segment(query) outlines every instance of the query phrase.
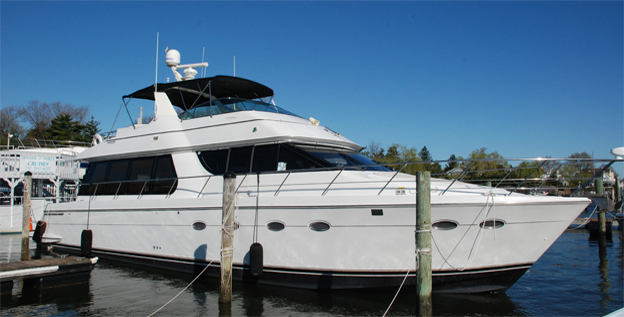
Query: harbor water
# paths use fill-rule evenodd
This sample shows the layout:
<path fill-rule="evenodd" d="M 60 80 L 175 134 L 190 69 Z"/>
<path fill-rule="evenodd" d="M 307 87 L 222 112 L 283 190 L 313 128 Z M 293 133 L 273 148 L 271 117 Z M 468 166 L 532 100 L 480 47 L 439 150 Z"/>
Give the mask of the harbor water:
<path fill-rule="evenodd" d="M 621 232 L 614 230 L 611 238 L 601 245 L 585 228 L 565 231 L 553 245 L 524 275 L 507 293 L 472 295 L 433 295 L 433 315 L 438 316 L 602 316 L 624 307 L 623 276 L 623 250 Z M 89 283 L 42 290 L 23 288 L 16 282 L 11 295 L 3 295 L 0 304 L 0 316 L 148 316 L 156 311 L 184 289 L 193 280 L 194 276 L 122 264 L 100 260 L 93 269 Z M 233 289 L 232 316 L 382 316 L 395 296 L 395 291 L 315 291 L 273 287 L 234 282 Z M 218 303 L 219 283 L 217 279 L 201 278 L 153 316 L 194 316 L 223 315 Z M 388 316 L 416 315 L 416 291 L 410 287 L 402 289 L 388 312 Z M 20 260 L 20 235 L 1 235 L 0 263 Z"/>

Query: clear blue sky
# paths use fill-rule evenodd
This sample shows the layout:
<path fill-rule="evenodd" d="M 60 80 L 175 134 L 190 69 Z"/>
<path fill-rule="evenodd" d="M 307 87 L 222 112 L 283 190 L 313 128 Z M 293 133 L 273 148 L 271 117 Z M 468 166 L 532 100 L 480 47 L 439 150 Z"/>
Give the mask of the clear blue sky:
<path fill-rule="evenodd" d="M 582 150 L 599 158 L 611 158 L 610 149 L 624 145 L 623 60 L 623 5 L 621 1 L 562 2 L 556 1 L 506 2 L 89 2 L 0 2 L 1 15 L 1 105 L 27 105 L 28 101 L 60 102 L 89 107 L 103 130 L 109 131 L 121 104 L 121 96 L 153 84 L 155 78 L 156 35 L 159 31 L 158 82 L 174 77 L 164 62 L 164 47 L 179 49 L 183 63 L 201 62 L 204 47 L 208 76 L 233 74 L 233 56 L 236 55 L 236 76 L 253 80 L 274 88 L 276 104 L 304 117 L 311 117 L 365 147 L 373 140 L 388 148 L 393 142 L 419 149 L 426 145 L 435 159 L 446 159 L 452 154 L 464 156 L 483 146 L 508 158 L 563 157 Z M 115 128 L 131 124 L 124 109 Z M 138 117 L 138 103 L 130 103 L 132 116 Z"/>

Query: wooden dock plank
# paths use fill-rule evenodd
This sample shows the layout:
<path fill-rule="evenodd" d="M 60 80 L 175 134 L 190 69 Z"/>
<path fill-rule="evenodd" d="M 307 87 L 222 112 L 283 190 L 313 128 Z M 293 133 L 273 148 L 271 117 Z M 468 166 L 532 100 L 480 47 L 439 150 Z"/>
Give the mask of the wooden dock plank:
<path fill-rule="evenodd" d="M 62 258 L 48 258 L 35 260 L 5 263 L 0 263 L 0 280 L 2 287 L 1 294 L 10 294 L 13 286 L 13 280 L 21 278 L 24 282 L 24 287 L 47 288 L 84 283 L 88 282 L 93 265 L 97 262 L 98 258 L 89 258 L 71 256 Z"/>

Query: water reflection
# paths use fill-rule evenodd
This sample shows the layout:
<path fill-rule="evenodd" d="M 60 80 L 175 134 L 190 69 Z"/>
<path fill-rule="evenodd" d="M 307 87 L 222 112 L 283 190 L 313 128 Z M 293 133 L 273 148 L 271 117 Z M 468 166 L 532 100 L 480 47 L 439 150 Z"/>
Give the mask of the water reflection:
<path fill-rule="evenodd" d="M 611 298 L 609 292 L 611 285 L 609 278 L 609 262 L 607 258 L 607 234 L 599 233 L 598 241 L 599 249 L 599 266 L 598 264 L 601 280 L 598 286 L 602 294 L 600 303 L 602 308 L 606 308 L 607 304 L 611 302 Z"/>
<path fill-rule="evenodd" d="M 464 295 L 433 294 L 433 314 L 437 316 L 470 316 L 603 315 L 623 306 L 622 274 L 623 256 L 621 234 L 614 232 L 613 241 L 604 240 L 588 241 L 589 232 L 582 230 L 566 232 L 540 260 L 506 294 Z M 2 297 L 2 315 L 76 315 L 89 316 L 150 315 L 184 289 L 195 276 L 183 274 L 100 260 L 92 273 L 90 283 L 51 290 L 20 290 L 16 285 L 12 296 Z M 218 304 L 219 278 L 202 277 L 155 316 L 185 315 L 190 316 L 222 315 L 243 316 L 305 315 L 320 316 L 382 316 L 395 294 L 395 290 L 381 291 L 317 291 L 293 289 L 234 282 L 232 307 L 228 313 Z M 414 315 L 417 311 L 416 291 L 412 286 L 403 289 L 388 312 L 389 316 Z M 16 247 L 11 250 L 5 242 L 10 241 L 3 236 L 0 259 L 8 259 L 8 253 L 14 253 L 19 260 L 19 238 Z M 200 248 L 194 253 L 197 259 L 205 257 L 205 249 Z"/>

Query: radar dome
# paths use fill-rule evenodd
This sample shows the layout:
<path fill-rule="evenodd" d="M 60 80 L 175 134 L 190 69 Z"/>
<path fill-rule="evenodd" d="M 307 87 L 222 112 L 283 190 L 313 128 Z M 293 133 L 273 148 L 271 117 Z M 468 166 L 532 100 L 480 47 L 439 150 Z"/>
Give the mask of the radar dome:
<path fill-rule="evenodd" d="M 611 150 L 611 154 L 617 157 L 617 158 L 621 158 L 624 157 L 624 147 L 619 147 Z"/>
<path fill-rule="evenodd" d="M 166 52 L 166 65 L 170 67 L 176 66 L 180 64 L 180 54 L 177 50 L 173 49 L 171 49 Z"/>

